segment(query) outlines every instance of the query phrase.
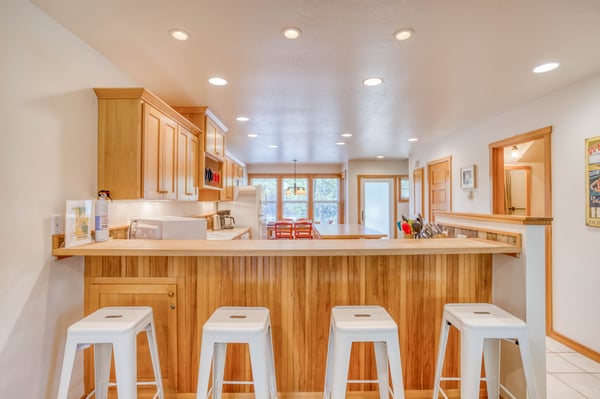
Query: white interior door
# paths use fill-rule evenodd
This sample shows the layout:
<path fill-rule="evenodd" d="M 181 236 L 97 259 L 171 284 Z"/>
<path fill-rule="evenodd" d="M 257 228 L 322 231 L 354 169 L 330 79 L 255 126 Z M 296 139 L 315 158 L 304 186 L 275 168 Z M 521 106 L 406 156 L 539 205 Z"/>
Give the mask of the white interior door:
<path fill-rule="evenodd" d="M 394 178 L 367 178 L 365 177 L 360 179 L 361 198 L 360 199 L 360 223 L 371 229 L 387 234 L 388 238 L 393 237 L 394 227 Z"/>

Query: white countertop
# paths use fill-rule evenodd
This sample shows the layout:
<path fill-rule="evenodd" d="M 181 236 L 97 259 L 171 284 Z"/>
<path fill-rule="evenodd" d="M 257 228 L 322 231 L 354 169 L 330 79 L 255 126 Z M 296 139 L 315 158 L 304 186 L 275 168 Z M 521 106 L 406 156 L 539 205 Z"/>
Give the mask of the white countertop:
<path fill-rule="evenodd" d="M 207 240 L 232 240 L 236 238 L 249 231 L 251 229 L 248 227 L 235 227 L 231 229 L 211 230 L 207 232 Z"/>

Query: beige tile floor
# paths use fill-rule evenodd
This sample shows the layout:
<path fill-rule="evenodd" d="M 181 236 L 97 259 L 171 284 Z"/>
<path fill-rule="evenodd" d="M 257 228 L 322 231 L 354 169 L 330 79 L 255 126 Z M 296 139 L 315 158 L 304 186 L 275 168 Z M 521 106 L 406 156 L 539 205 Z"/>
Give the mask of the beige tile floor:
<path fill-rule="evenodd" d="M 547 391 L 547 399 L 600 399 L 600 363 L 594 361 L 580 354 L 558 342 L 550 338 L 546 338 Z"/>

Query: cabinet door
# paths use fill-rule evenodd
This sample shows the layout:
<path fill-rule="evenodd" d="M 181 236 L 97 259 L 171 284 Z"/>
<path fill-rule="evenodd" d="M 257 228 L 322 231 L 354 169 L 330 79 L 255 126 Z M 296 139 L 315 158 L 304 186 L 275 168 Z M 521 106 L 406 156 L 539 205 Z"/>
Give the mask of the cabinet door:
<path fill-rule="evenodd" d="M 152 306 L 157 339 L 160 362 L 161 373 L 165 387 L 176 388 L 177 384 L 177 287 L 176 283 L 149 283 L 146 279 L 145 283 L 92 283 L 89 287 L 89 302 L 85 312 L 90 313 L 102 307 L 117 306 Z M 139 381 L 152 381 L 154 377 L 146 335 L 142 331 L 137 338 L 137 373 Z M 86 359 L 86 380 L 90 385 L 93 380 L 93 354 L 91 350 Z M 111 380 L 114 381 L 114 366 L 111 370 Z"/>
<path fill-rule="evenodd" d="M 145 199 L 176 199 L 176 156 L 177 124 L 163 114 L 147 104 L 144 104 L 144 126 L 143 133 L 144 153 L 143 182 Z"/>
<path fill-rule="evenodd" d="M 233 201 L 233 176 L 234 164 L 231 159 L 226 158 L 223 167 L 223 189 L 220 194 L 220 200 L 225 201 Z"/>
<path fill-rule="evenodd" d="M 217 128 L 215 136 L 215 155 L 223 157 L 224 155 L 225 157 L 225 136 L 223 132 L 220 128 Z"/>
<path fill-rule="evenodd" d="M 206 116 L 205 139 L 205 151 L 214 155 L 216 155 L 216 140 L 218 128 L 216 124 L 207 116 Z"/>
<path fill-rule="evenodd" d="M 198 200 L 198 138 L 188 131 L 180 126 L 177 143 L 178 149 L 178 156 L 177 191 L 178 193 L 177 198 L 180 200 Z"/>

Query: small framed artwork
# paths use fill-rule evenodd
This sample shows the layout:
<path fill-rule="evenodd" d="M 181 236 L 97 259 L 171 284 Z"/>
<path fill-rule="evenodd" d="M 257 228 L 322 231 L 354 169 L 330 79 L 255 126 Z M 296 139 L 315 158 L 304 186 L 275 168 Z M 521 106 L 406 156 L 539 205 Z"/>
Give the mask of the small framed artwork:
<path fill-rule="evenodd" d="M 586 174 L 585 178 L 586 184 L 586 225 L 594 227 L 600 227 L 600 136 L 586 139 L 585 143 L 586 157 Z"/>
<path fill-rule="evenodd" d="M 87 244 L 92 242 L 91 232 L 92 226 L 92 200 L 66 200 L 66 207 L 65 234 L 65 247 L 72 247 L 80 245 Z"/>
<path fill-rule="evenodd" d="M 463 190 L 475 189 L 476 186 L 475 165 L 464 167 L 460 169 L 460 185 Z"/>

